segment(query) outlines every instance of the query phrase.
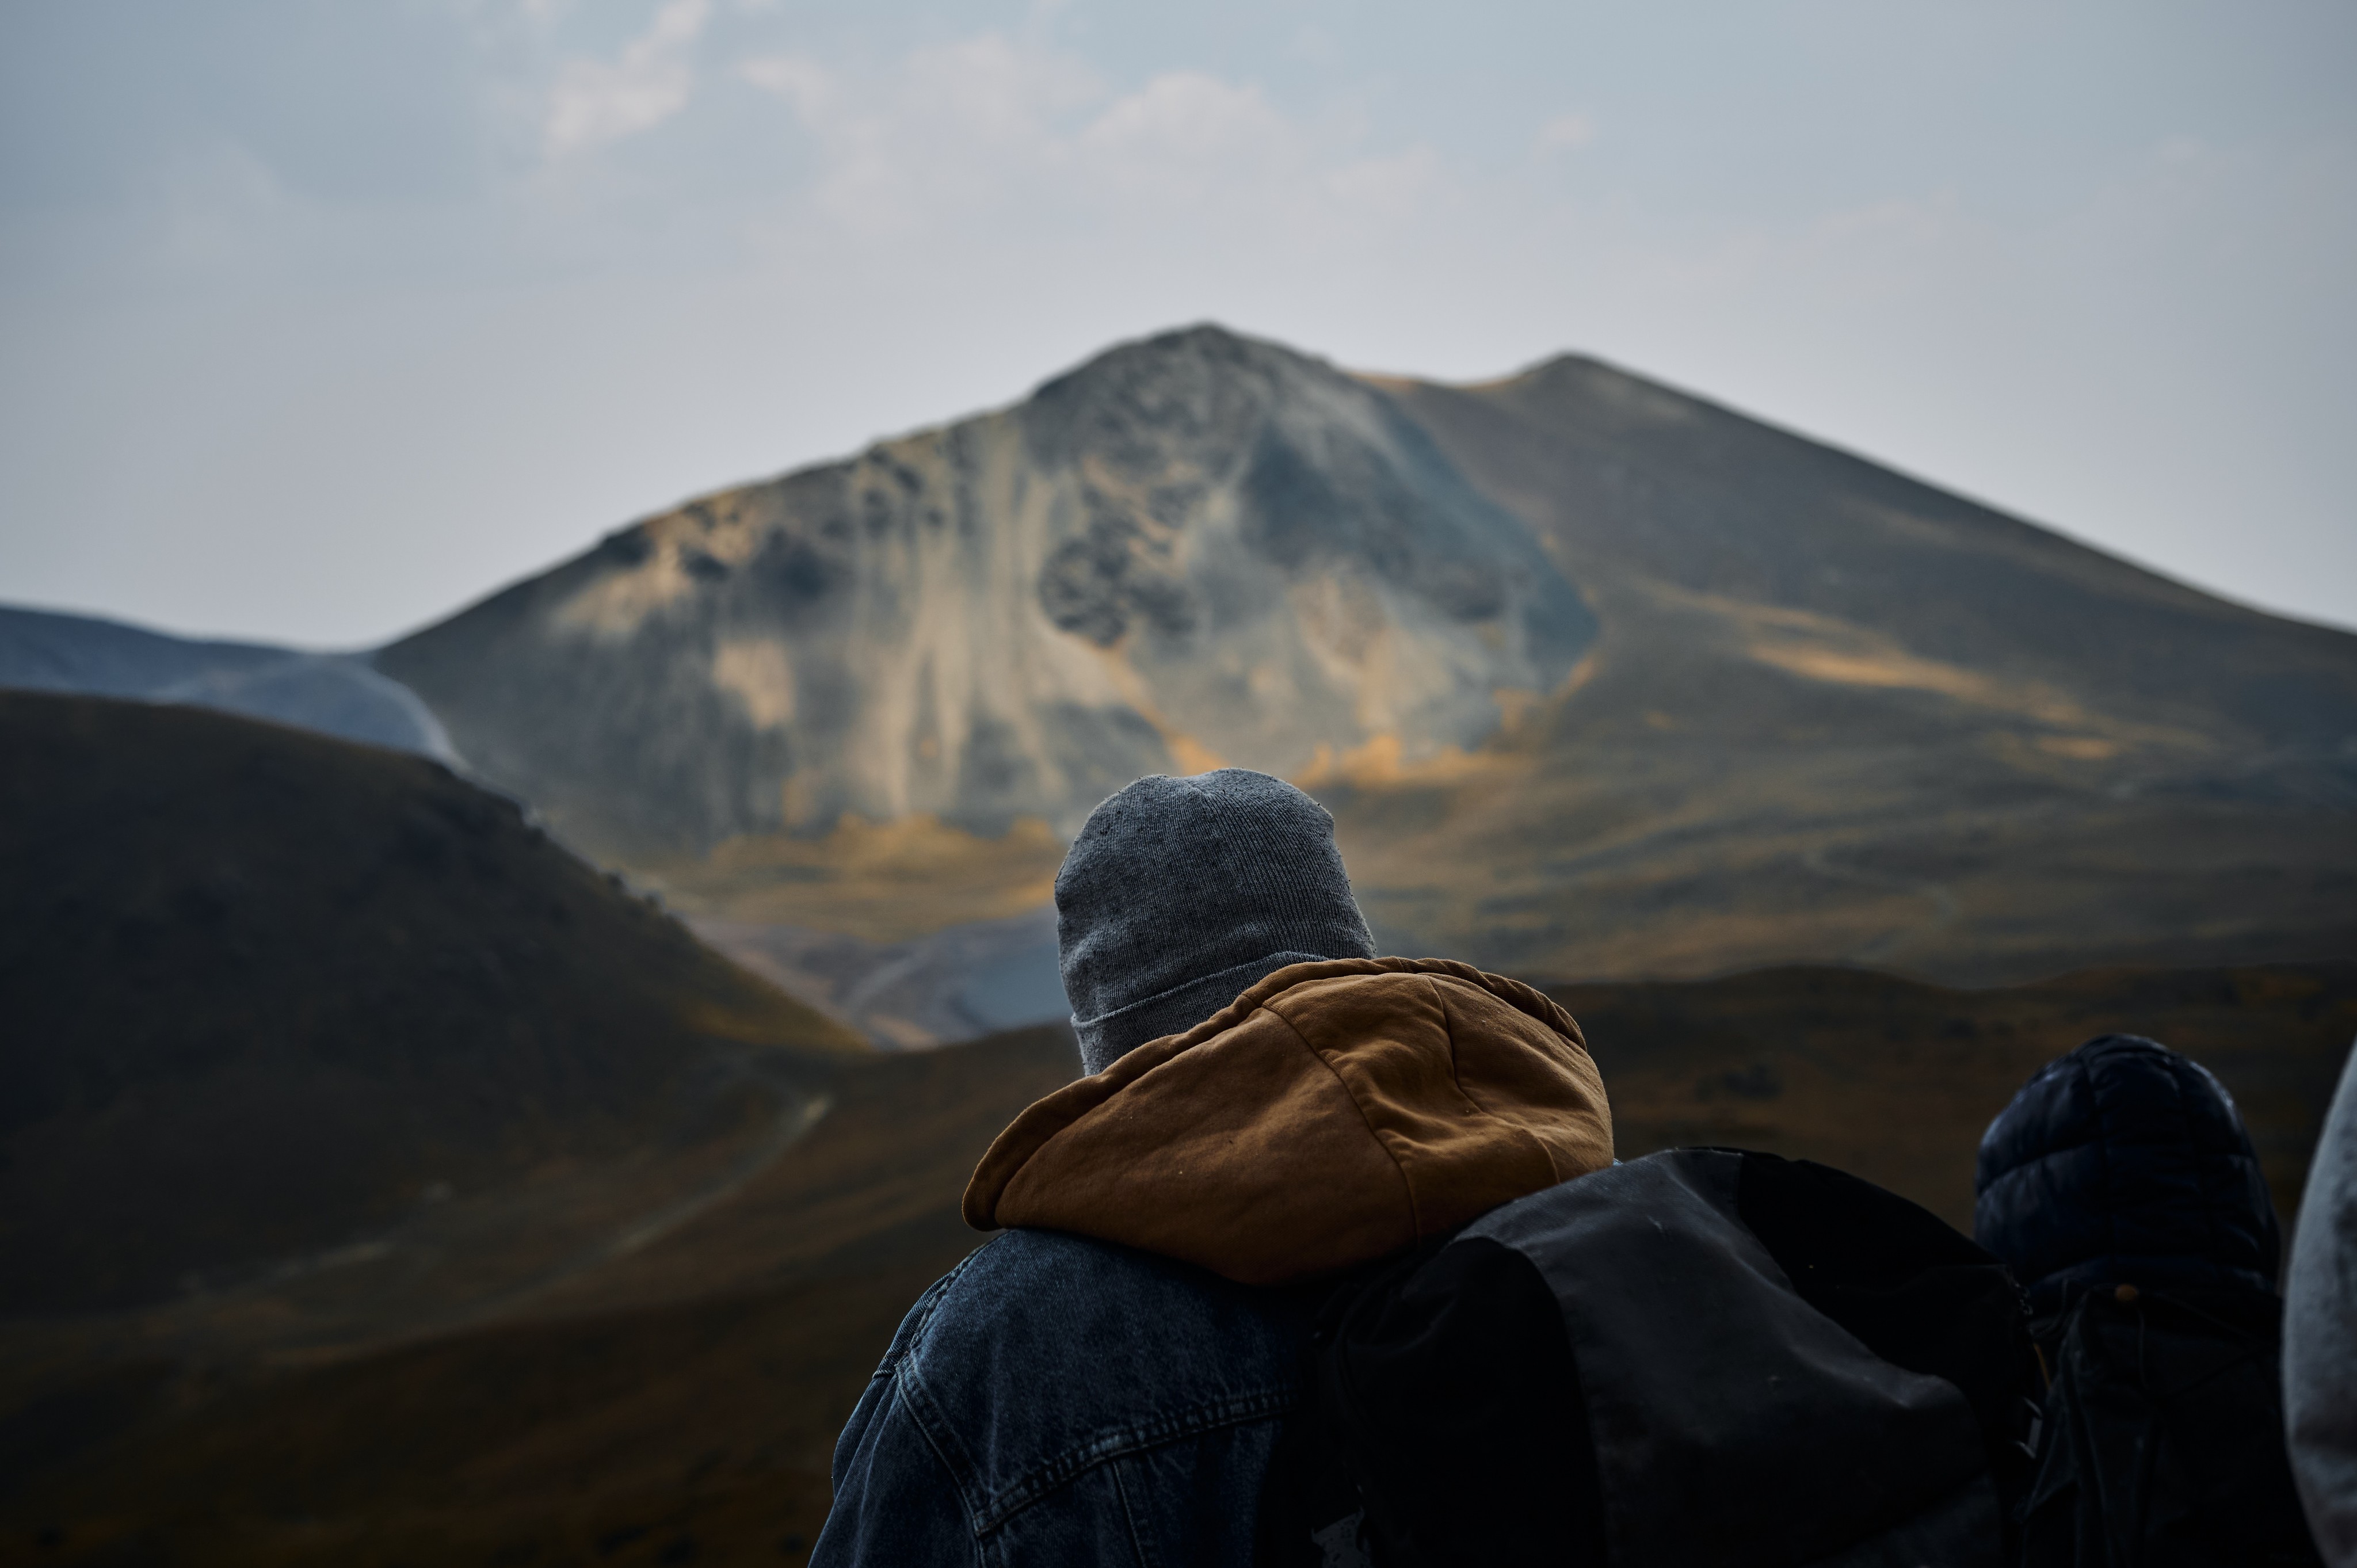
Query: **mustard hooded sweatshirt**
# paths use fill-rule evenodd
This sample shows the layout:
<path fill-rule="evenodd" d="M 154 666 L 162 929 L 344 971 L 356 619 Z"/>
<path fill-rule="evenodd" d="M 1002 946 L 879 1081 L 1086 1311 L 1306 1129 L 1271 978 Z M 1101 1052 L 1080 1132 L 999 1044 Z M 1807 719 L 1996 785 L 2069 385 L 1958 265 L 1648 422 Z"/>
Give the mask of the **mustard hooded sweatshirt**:
<path fill-rule="evenodd" d="M 1496 1206 L 1610 1165 L 1613 1146 L 1609 1102 L 1577 1023 L 1563 1008 L 1529 986 L 1450 961 L 1386 958 L 1300 962 L 1275 972 L 1188 1032 L 1150 1042 L 1030 1106 L 994 1142 L 965 1190 L 963 1216 L 976 1230 L 1018 1227 L 1064 1230 L 1196 1263 L 1240 1283 L 1272 1284 L 1308 1280 L 1384 1256 L 1458 1227 Z"/>

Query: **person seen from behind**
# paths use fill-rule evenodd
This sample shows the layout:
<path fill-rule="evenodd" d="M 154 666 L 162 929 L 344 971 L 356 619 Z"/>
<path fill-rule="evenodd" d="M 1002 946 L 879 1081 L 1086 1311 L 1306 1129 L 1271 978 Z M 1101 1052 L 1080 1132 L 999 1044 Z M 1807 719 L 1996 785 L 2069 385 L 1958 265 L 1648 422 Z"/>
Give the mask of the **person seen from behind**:
<path fill-rule="evenodd" d="M 1303 1402 L 1303 1351 L 1327 1281 L 1454 1230 L 1491 1208 L 1612 1165 L 1611 1121 L 1599 1075 L 1570 1015 L 1533 988 L 1448 961 L 1377 958 L 1322 808 L 1290 784 L 1244 769 L 1138 780 L 1095 809 L 1056 878 L 1060 959 L 1085 1076 L 1028 1109 L 999 1136 L 975 1172 L 963 1203 L 971 1225 L 1002 1231 L 921 1295 L 908 1316 L 841 1435 L 834 1461 L 834 1506 L 813 1552 L 813 1564 L 1250 1563 L 1264 1481 L 1288 1419 Z"/>
<path fill-rule="evenodd" d="M 2010 1266 L 2029 1294 L 2032 1329 L 2050 1376 L 2036 1470 L 2021 1520 L 2024 1568 L 2254 1568 L 2317 1563 L 2286 1462 L 2278 1376 L 2282 1304 L 2276 1294 L 2279 1230 L 2257 1158 L 2230 1095 L 2204 1068 L 2150 1039 L 2116 1034 L 2094 1038 L 2037 1073 L 1986 1130 L 1978 1155 L 1976 1239 Z"/>

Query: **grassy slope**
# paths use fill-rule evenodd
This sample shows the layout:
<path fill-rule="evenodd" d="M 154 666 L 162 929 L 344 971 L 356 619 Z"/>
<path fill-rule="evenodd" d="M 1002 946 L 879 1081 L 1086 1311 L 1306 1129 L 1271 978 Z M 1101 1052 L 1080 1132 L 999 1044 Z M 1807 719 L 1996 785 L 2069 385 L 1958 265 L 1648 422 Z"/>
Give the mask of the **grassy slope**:
<path fill-rule="evenodd" d="M 823 1518 L 829 1444 L 900 1316 L 920 1289 L 978 1240 L 958 1224 L 955 1203 L 974 1162 L 1006 1119 L 1073 1070 L 1069 1037 L 1042 1029 L 931 1053 L 839 1061 L 827 1082 L 833 1112 L 753 1181 L 693 1223 L 481 1326 L 295 1359 L 91 1359 L 40 1413 L 0 1417 L 0 1433 L 78 1430 L 81 1442 L 0 1503 L 0 1561 L 395 1564 L 798 1562 Z M 2091 974 L 2016 990 L 1953 993 L 1859 971 L 1785 970 L 1702 984 L 1562 987 L 1609 1077 L 1623 1155 L 1694 1140 L 1767 1147 L 1846 1165 L 1968 1223 L 1970 1162 L 1980 1128 L 2038 1063 L 2097 1031 L 2133 1027 L 2187 1048 L 2216 1069 L 2243 1102 L 2280 1201 L 2294 1194 L 2333 1072 L 2357 1023 L 2357 965 Z"/>
<path fill-rule="evenodd" d="M 1858 460 L 1591 363 L 1561 361 L 1490 386 L 1383 383 L 1476 485 L 1524 520 L 1597 607 L 1605 632 L 1568 690 L 1534 704 L 1455 775 L 1345 771 L 1318 789 L 1338 816 L 1345 854 L 1378 929 L 1523 972 L 1682 978 L 1798 961 L 1857 962 L 1986 986 L 2099 965 L 2185 965 L 2336 958 L 2357 941 L 2357 638 L 2244 610 Z"/>
<path fill-rule="evenodd" d="M 1007 1119 L 1074 1070 L 1069 1035 L 1036 1029 L 938 1052 L 839 1062 L 828 1117 L 726 1204 L 656 1243 L 482 1328 L 293 1358 L 96 1358 L 0 1419 L 0 1473 L 20 1476 L 14 1492 L 0 1482 L 0 1563 L 167 1561 L 188 1564 L 795 1562 L 823 1519 L 831 1445 L 899 1317 L 922 1288 L 978 1240 L 959 1222 L 955 1202 L 974 1161 Z"/>
<path fill-rule="evenodd" d="M 827 1056 L 858 1045 L 836 1026 L 701 946 L 682 927 L 549 842 L 509 804 L 424 760 L 214 714 L 91 698 L 0 693 L 0 1316 L 45 1316 L 231 1289 L 291 1260 L 352 1244 L 535 1180 L 553 1190 L 586 1170 L 648 1154 L 640 1201 L 716 1179 L 728 1150 L 760 1136 Z"/>
<path fill-rule="evenodd" d="M 1581 1020 L 1609 1089 L 1622 1157 L 1683 1144 L 1726 1144 L 1807 1156 L 1841 1166 L 1911 1197 L 1970 1232 L 1974 1164 L 1980 1132 L 2038 1067 L 2099 1033 L 2144 1033 L 2210 1066 L 2234 1096 L 2257 1144 L 2279 1211 L 2293 1213 L 2330 1094 L 2357 1031 L 2357 963 L 2223 970 L 2089 972 L 2029 986 L 1975 992 L 1947 990 L 1868 971 L 1782 969 L 1706 983 L 1558 987 L 1552 993 Z"/>

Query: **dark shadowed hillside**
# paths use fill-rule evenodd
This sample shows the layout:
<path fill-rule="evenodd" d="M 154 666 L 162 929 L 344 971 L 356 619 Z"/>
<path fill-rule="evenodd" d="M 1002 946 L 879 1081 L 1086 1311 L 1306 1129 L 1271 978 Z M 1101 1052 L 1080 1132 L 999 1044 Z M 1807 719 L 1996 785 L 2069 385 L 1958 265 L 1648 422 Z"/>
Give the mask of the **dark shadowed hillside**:
<path fill-rule="evenodd" d="M 960 1223 L 956 1200 L 974 1161 L 1006 1120 L 1076 1070 L 1070 1034 L 1044 1028 L 931 1053 L 825 1058 L 813 1074 L 829 1112 L 716 1201 L 637 1247 L 610 1251 L 528 1296 L 486 1290 L 472 1318 L 452 1318 L 447 1303 L 414 1324 L 343 1320 L 326 1335 L 296 1280 L 264 1283 L 233 1311 L 187 1302 L 118 1319 L 0 1323 L 0 1563 L 164 1562 L 193 1565 L 800 1563 L 827 1508 L 827 1455 L 894 1326 L 921 1289 L 978 1240 Z"/>
<path fill-rule="evenodd" d="M 1012 407 L 681 507 L 381 652 L 379 664 L 429 701 L 470 761 L 590 851 L 632 869 L 744 955 L 789 974 L 837 933 L 888 968 L 913 939 L 1040 908 L 1065 836 L 1096 798 L 1141 773 L 1240 763 L 1294 778 L 1338 811 L 1345 853 L 1384 946 L 1564 978 L 1700 974 L 1792 961 L 1869 962 L 1974 984 L 2098 963 L 2198 963 L 2335 956 L 2357 944 L 2357 638 L 2246 611 L 1903 476 L 1592 361 L 1565 359 L 1482 387 L 1353 377 L 1276 346 L 1202 327 L 1116 348 Z M 930 1001 L 870 1026 L 877 1039 L 935 1037 Z"/>
<path fill-rule="evenodd" d="M 1995 1113 L 2044 1062 L 2102 1033 L 2144 1033 L 2203 1061 L 2232 1089 L 2255 1137 L 2279 1210 L 2295 1212 L 2326 1104 L 2357 1032 L 2357 963 L 2207 971 L 2093 971 L 2009 990 L 1953 991 L 1862 970 L 1802 969 L 1760 972 L 1706 983 L 1555 987 L 1551 993 L 1579 1018 L 1609 1086 L 1621 1155 L 1693 1144 L 1733 1145 L 1810 1157 L 1858 1173 L 1915 1198 L 1968 1232 L 1972 1224 L 1974 1164 L 1979 1134 Z"/>
<path fill-rule="evenodd" d="M 91 699 L 0 693 L 0 1300 L 8 1318 L 210 1300 L 296 1278 L 358 1311 L 404 1313 L 496 1278 L 514 1286 L 708 1188 L 812 1117 L 815 1062 L 855 1043 L 836 1026 L 699 945 L 679 924 L 550 842 L 511 804 L 424 760 L 196 710 Z"/>

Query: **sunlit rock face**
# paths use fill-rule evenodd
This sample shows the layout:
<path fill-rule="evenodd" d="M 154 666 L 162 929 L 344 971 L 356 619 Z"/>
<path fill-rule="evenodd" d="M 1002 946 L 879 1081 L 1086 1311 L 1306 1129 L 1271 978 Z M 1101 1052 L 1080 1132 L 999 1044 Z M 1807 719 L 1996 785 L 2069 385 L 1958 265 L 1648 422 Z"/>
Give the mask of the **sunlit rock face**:
<path fill-rule="evenodd" d="M 2347 950 L 2357 939 L 2357 638 L 2240 608 L 1921 482 L 1597 361 L 1569 356 L 1470 386 L 1354 376 L 1272 346 L 1202 328 L 1116 349 L 1006 410 L 682 507 L 379 655 L 381 668 L 427 701 L 470 767 L 538 808 L 560 832 L 802 985 L 808 955 L 848 975 L 845 1016 L 940 1019 L 904 994 L 922 970 L 945 1003 L 1014 972 L 998 938 L 1047 906 L 1063 843 L 1096 800 L 1141 774 L 1240 763 L 1294 778 L 1331 810 L 1356 892 L 1385 951 L 1448 954 L 1519 975 L 1665 976 L 1826 960 L 1904 969 L 1961 985 L 2016 981 L 2095 964 L 2249 962 Z M 1056 982 L 1040 947 L 1033 978 L 1051 1006 Z"/>
<path fill-rule="evenodd" d="M 1594 617 L 1523 523 L 1476 492 L 1383 391 L 1281 349 L 1204 327 L 1114 349 L 1010 409 L 875 446 L 858 457 L 709 497 L 618 532 L 591 552 L 381 653 L 380 667 L 424 693 L 471 763 L 589 844 L 622 854 L 694 854 L 737 835 L 826 831 L 849 812 L 874 822 L 926 813 L 986 836 L 1032 816 L 1068 834 L 1098 800 L 1138 775 L 1233 763 L 1290 775 L 1376 742 L 1406 763 L 1476 745 L 1500 726 L 1502 704 L 1558 687 L 1595 637 Z"/>

